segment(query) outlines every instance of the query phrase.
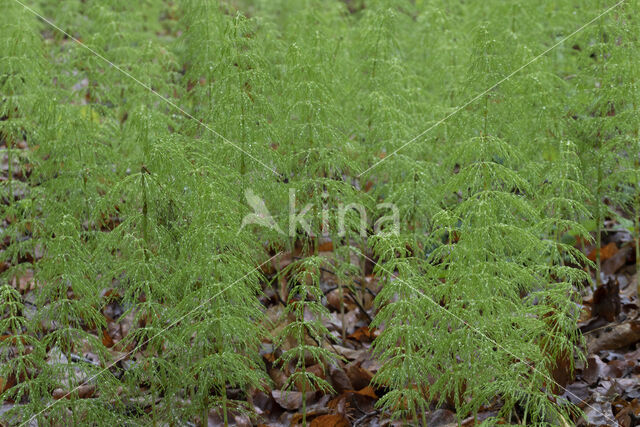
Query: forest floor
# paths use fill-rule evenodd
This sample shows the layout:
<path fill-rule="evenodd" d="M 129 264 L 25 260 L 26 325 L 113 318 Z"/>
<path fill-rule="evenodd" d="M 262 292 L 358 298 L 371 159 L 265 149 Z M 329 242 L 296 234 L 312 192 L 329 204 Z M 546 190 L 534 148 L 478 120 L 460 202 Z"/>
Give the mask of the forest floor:
<path fill-rule="evenodd" d="M 633 238 L 625 227 L 612 220 L 605 223 L 600 251 L 602 264 L 601 285 L 596 289 L 588 284 L 579 291 L 582 296 L 579 327 L 585 339 L 584 360 L 575 356 L 575 370 L 570 373 L 571 360 L 559 360 L 553 378 L 560 387 L 555 395 L 558 402 L 568 400 L 581 408 L 586 416 L 577 425 L 608 425 L 611 418 L 624 427 L 640 426 L 640 301 L 638 295 L 638 269 Z M 374 299 L 380 290 L 380 284 L 372 273 L 372 265 L 365 265 L 365 275 L 349 283 L 341 282 L 331 267 L 335 256 L 331 240 L 325 240 L 319 246 L 319 255 L 327 258 L 327 267 L 322 270 L 320 286 L 325 298 L 321 299 L 331 315 L 322 322 L 336 338 L 336 342 L 315 343 L 344 358 L 326 371 L 321 364 L 308 366 L 308 370 L 323 378 L 335 389 L 335 393 L 311 392 L 306 395 L 306 417 L 311 426 L 380 426 L 401 425 L 376 408 L 376 403 L 386 391 L 373 385 L 371 380 L 381 366 L 371 353 L 371 345 L 380 332 L 369 327 L 375 315 Z M 282 391 L 291 373 L 274 364 L 277 357 L 271 341 L 265 340 L 261 347 L 261 354 L 274 387 L 266 391 L 254 390 L 246 397 L 258 416 L 259 425 L 276 427 L 300 424 L 302 417 L 303 396 L 299 391 Z M 101 311 L 108 325 L 100 337 L 95 330 L 86 329 L 108 348 L 115 360 L 120 360 L 116 368 L 125 370 L 131 361 L 143 359 L 146 355 L 133 352 L 121 344 L 134 327 L 135 312 L 122 316 L 127 311 L 111 288 L 104 288 L 101 294 L 103 301 Z M 292 321 L 284 314 L 288 293 L 287 278 L 280 273 L 303 253 L 293 251 L 277 255 L 262 269 L 265 277 L 260 300 L 266 314 L 265 327 L 274 336 Z M 43 255 L 36 245 L 34 251 L 15 261 L 27 267 L 10 280 L 10 285 L 20 292 L 28 312 L 23 315 L 33 319 L 36 310 L 35 295 L 42 284 L 34 280 L 34 268 Z M 9 181 L 9 171 L 14 170 L 12 179 L 24 183 L 14 188 L 14 199 L 19 200 L 29 193 L 31 166 L 26 164 L 10 167 L 6 146 L 2 146 L 0 181 Z M 432 407 L 427 416 L 428 426 L 458 426 L 453 402 L 446 402 L 442 408 Z M 502 403 L 498 396 L 484 408 L 476 416 L 465 419 L 461 426 L 471 426 L 497 415 Z M 595 262 L 596 248 L 588 242 L 578 242 L 575 246 Z M 68 363 L 65 356 L 55 348 L 49 350 L 48 364 Z M 97 354 L 87 351 L 73 355 L 79 360 L 94 364 L 100 359 Z M 254 422 L 244 415 L 232 413 L 232 425 L 249 426 Z M 212 408 L 207 425 L 214 426 L 223 424 L 219 414 Z M 15 385 L 15 380 L 0 377 L 0 393 Z M 95 390 L 88 386 L 78 390 L 79 398 L 92 398 Z M 0 401 L 0 417 L 17 403 Z M 53 391 L 53 398 L 65 397 L 66 390 L 60 388 Z M 0 273 L 17 266 L 5 262 L 0 265 Z M 20 150 L 31 150 L 26 141 L 16 144 Z M 245 392 L 230 390 L 229 398 L 240 396 Z M 11 219 L 2 217 L 0 227 L 6 228 Z M 11 239 L 5 239 L 0 245 L 0 250 L 5 250 Z M 15 239 L 20 242 L 32 237 L 26 234 Z M 351 260 L 354 265 L 360 267 L 361 258 Z M 26 171 L 24 175 L 15 175 L 15 170 Z M 0 335 L 0 340 L 11 338 Z M 594 271 L 590 271 L 595 284 Z"/>
<path fill-rule="evenodd" d="M 595 291 L 589 287 L 581 290 L 583 294 L 579 327 L 585 338 L 586 361 L 577 360 L 573 374 L 568 371 L 568 360 L 560 361 L 553 379 L 566 390 L 558 390 L 557 400 L 566 399 L 581 407 L 587 418 L 580 425 L 608 425 L 608 419 L 616 418 L 620 426 L 629 427 L 640 424 L 640 305 L 637 292 L 638 280 L 633 239 L 629 232 L 613 221 L 609 221 L 602 240 L 602 285 Z M 375 314 L 373 301 L 380 288 L 372 273 L 352 283 L 340 283 L 333 271 L 327 268 L 322 271 L 320 286 L 325 296 L 323 302 L 330 311 L 330 317 L 324 319 L 325 326 L 337 337 L 344 337 L 340 344 L 322 343 L 346 360 L 324 373 L 321 365 L 310 366 L 309 370 L 326 379 L 337 390 L 334 395 L 317 392 L 307 393 L 307 418 L 313 426 L 376 426 L 401 425 L 388 419 L 374 406 L 384 391 L 371 385 L 370 381 L 380 366 L 369 350 L 378 331 L 368 327 Z M 297 391 L 281 391 L 289 373 L 273 365 L 275 358 L 271 342 L 264 342 L 261 353 L 275 387 L 268 392 L 256 390 L 249 398 L 264 425 L 273 427 L 295 425 L 301 421 L 302 394 Z M 267 327 L 274 335 L 291 321 L 283 315 L 287 292 L 286 278 L 278 274 L 301 254 L 295 253 L 282 253 L 263 269 L 270 282 L 264 284 L 262 301 L 267 317 Z M 125 310 L 116 299 L 109 298 L 111 289 L 103 289 L 104 304 L 103 311 L 109 327 L 100 338 L 117 359 L 127 352 L 118 344 L 132 327 L 133 315 L 119 318 Z M 33 271 L 28 268 L 23 275 L 14 277 L 10 283 L 23 295 L 26 305 L 34 310 L 35 292 L 39 285 L 33 279 Z M 457 426 L 453 405 L 449 404 L 428 413 L 428 426 Z M 470 426 L 496 415 L 501 404 L 497 396 L 492 405 L 485 407 L 476 417 L 464 420 L 462 426 Z M 334 255 L 332 243 L 326 240 L 319 248 L 319 253 L 331 264 Z M 250 426 L 252 421 L 244 415 L 235 415 L 235 425 Z M 210 414 L 209 425 L 220 425 L 222 421 L 213 409 Z M 579 246 L 594 261 L 595 248 L 588 244 Z M 2 179 L 7 180 L 8 160 L 6 154 L 2 159 Z M 65 363 L 52 349 L 49 355 L 49 363 Z M 18 261 L 30 263 L 43 255 L 36 252 Z M 88 352 L 76 356 L 87 361 L 99 360 L 97 356 Z M 12 407 L 13 403 L 5 402 L 0 407 L 0 414 Z M 0 385 L 0 392 L 12 385 L 4 380 Z M 129 354 L 125 360 L 135 360 L 136 354 Z M 340 292 L 344 293 L 342 310 Z M 1 265 L 3 272 L 10 265 Z M 92 394 L 88 388 L 86 398 Z M 21 148 L 28 150 L 26 143 Z"/>

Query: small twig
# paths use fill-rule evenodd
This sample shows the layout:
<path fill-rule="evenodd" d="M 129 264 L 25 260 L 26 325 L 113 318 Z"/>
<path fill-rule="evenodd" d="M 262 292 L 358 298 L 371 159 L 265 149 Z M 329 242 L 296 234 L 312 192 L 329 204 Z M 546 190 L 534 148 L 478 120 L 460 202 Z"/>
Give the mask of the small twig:
<path fill-rule="evenodd" d="M 368 318 L 370 324 L 371 323 L 373 322 L 373 319 L 369 314 L 362 306 L 357 300 L 357 299 L 352 296 L 354 295 L 349 294 L 348 295 L 352 300 L 358 307 L 363 314 Z"/>
<path fill-rule="evenodd" d="M 353 424 L 354 427 L 356 427 L 358 426 L 367 419 L 379 413 L 378 409 L 373 411 L 368 413 L 364 413 L 364 415 L 357 419 Z"/>

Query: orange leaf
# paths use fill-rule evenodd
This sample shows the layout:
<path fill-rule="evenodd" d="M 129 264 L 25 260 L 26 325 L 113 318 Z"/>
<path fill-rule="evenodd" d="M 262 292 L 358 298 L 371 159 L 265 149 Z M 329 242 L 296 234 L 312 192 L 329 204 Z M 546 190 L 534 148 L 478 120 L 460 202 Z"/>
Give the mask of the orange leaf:
<path fill-rule="evenodd" d="M 347 419 L 343 416 L 338 414 L 329 414 L 323 415 L 314 418 L 310 424 L 311 427 L 348 427 L 351 425 Z"/>
<path fill-rule="evenodd" d="M 618 252 L 618 248 L 614 242 L 610 242 L 610 243 L 600 249 L 600 257 L 602 262 L 610 258 Z M 592 262 L 596 262 L 596 249 L 593 249 L 588 255 L 588 257 Z"/>
<path fill-rule="evenodd" d="M 321 252 L 328 252 L 333 251 L 333 243 L 330 241 L 322 243 L 318 247 L 318 251 Z"/>
<path fill-rule="evenodd" d="M 372 342 L 375 337 L 375 329 L 370 329 L 365 326 L 359 328 L 350 335 L 347 337 L 361 342 Z"/>
<path fill-rule="evenodd" d="M 102 342 L 105 347 L 109 348 L 113 347 L 114 343 L 113 339 L 110 336 L 107 330 L 105 329 L 103 332 Z"/>
<path fill-rule="evenodd" d="M 378 397 L 375 393 L 374 388 L 369 385 L 357 391 L 353 391 L 353 393 L 364 396 L 369 397 L 374 399 L 378 399 Z"/>

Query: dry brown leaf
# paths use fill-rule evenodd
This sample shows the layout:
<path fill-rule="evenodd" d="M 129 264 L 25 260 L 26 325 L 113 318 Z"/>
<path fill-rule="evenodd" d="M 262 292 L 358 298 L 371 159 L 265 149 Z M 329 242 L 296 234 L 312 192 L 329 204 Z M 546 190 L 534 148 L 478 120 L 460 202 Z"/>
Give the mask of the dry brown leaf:
<path fill-rule="evenodd" d="M 333 245 L 332 241 L 326 241 L 328 242 L 324 242 L 318 245 L 318 252 L 329 252 L 333 251 Z"/>
<path fill-rule="evenodd" d="M 325 373 L 323 365 L 319 364 L 316 364 L 306 367 L 306 371 L 324 380 L 326 379 Z M 295 383 L 298 390 L 302 390 L 302 385 L 303 385 L 301 381 L 298 381 Z"/>
<path fill-rule="evenodd" d="M 555 364 L 552 368 L 551 372 L 554 383 L 551 387 L 552 394 L 562 394 L 564 391 L 567 384 L 574 379 L 571 360 L 573 356 L 570 352 L 565 352 L 556 357 Z"/>
<path fill-rule="evenodd" d="M 373 374 L 367 370 L 361 367 L 361 362 L 351 362 L 346 366 L 345 371 L 355 389 L 359 390 L 364 388 L 368 386 L 373 378 Z"/>
<path fill-rule="evenodd" d="M 326 415 L 322 415 L 318 417 L 314 418 L 310 424 L 311 427 L 350 427 L 351 425 L 347 419 L 343 416 L 338 414 L 328 414 Z"/>
<path fill-rule="evenodd" d="M 614 279 L 604 283 L 593 292 L 592 314 L 594 317 L 599 316 L 610 322 L 614 322 L 620 311 L 621 307 L 618 282 Z"/>
<path fill-rule="evenodd" d="M 35 289 L 34 272 L 30 269 L 26 269 L 19 277 L 13 276 L 10 281 L 10 285 L 14 288 L 20 291 L 21 295 L 30 290 Z"/>
<path fill-rule="evenodd" d="M 331 347 L 340 355 L 344 357 L 349 360 L 354 360 L 362 362 L 367 358 L 369 354 L 369 350 L 361 348 L 357 350 L 341 346 L 336 344 Z"/>
<path fill-rule="evenodd" d="M 368 385 L 357 391 L 351 391 L 355 394 L 368 397 L 375 399 L 379 399 L 375 392 L 372 386 Z"/>
<path fill-rule="evenodd" d="M 272 390 L 271 394 L 273 398 L 283 409 L 292 410 L 298 410 L 302 405 L 302 393 L 298 391 L 292 391 Z M 308 402 L 315 394 L 315 392 L 309 392 L 305 394 Z"/>
<path fill-rule="evenodd" d="M 355 332 L 348 336 L 348 338 L 356 340 L 362 342 L 371 342 L 376 338 L 377 332 L 375 328 L 371 329 L 365 326 L 358 328 Z"/>
<path fill-rule="evenodd" d="M 332 385 L 337 392 L 340 393 L 347 390 L 352 390 L 353 386 L 349 378 L 345 372 L 341 367 L 332 365 L 329 368 L 329 373 Z"/>
<path fill-rule="evenodd" d="M 7 262 L 3 261 L 1 262 L 0 263 L 0 273 L 1 273 L 9 269 L 11 265 Z"/>
<path fill-rule="evenodd" d="M 52 397 L 56 400 L 58 400 L 63 398 L 66 396 L 66 392 L 61 388 L 55 388 L 52 393 Z"/>
<path fill-rule="evenodd" d="M 109 348 L 113 347 L 114 343 L 114 341 L 111 337 L 109 333 L 105 328 L 103 331 L 102 338 L 102 342 L 105 347 Z"/>
<path fill-rule="evenodd" d="M 610 242 L 610 243 L 600 249 L 600 256 L 601 262 L 603 262 L 610 258 L 618 252 L 618 248 L 614 242 Z M 596 262 L 596 249 L 594 248 L 587 256 L 592 262 Z"/>
<path fill-rule="evenodd" d="M 287 377 L 284 372 L 280 369 L 273 367 L 269 369 L 268 373 L 274 384 L 274 386 L 278 389 L 282 389 L 286 383 L 287 379 Z"/>
<path fill-rule="evenodd" d="M 640 418 L 640 403 L 638 399 L 634 399 L 630 402 L 626 402 L 624 399 L 619 399 L 614 402 L 614 407 L 620 408 L 616 415 L 616 419 L 621 426 L 626 427 L 631 427 L 637 425 L 632 422 L 639 420 L 637 419 Z"/>
<path fill-rule="evenodd" d="M 602 374 L 606 368 L 606 364 L 596 355 L 590 355 L 587 360 L 585 368 L 583 369 L 582 376 L 586 383 L 590 385 L 596 384 L 602 376 Z"/>
<path fill-rule="evenodd" d="M 625 246 L 619 250 L 605 261 L 603 262 L 602 267 L 602 272 L 608 275 L 611 275 L 615 273 L 619 270 L 627 263 L 628 259 L 633 257 L 634 251 L 631 246 Z"/>
<path fill-rule="evenodd" d="M 94 397 L 96 389 L 95 385 L 84 384 L 77 387 L 76 391 L 78 395 L 78 397 L 82 399 L 86 398 L 90 398 Z"/>
<path fill-rule="evenodd" d="M 340 289 L 336 288 L 330 292 L 326 295 L 328 306 L 336 311 L 340 311 L 340 304 L 341 300 L 340 295 Z M 349 312 L 357 310 L 357 305 L 349 298 L 347 296 L 348 289 L 343 286 L 343 296 L 342 300 L 345 308 L 345 311 Z"/>
<path fill-rule="evenodd" d="M 625 347 L 640 341 L 640 319 L 636 319 L 616 325 L 614 325 L 611 330 L 605 329 L 599 334 L 589 334 L 586 336 L 587 340 L 587 349 L 589 353 L 596 353 L 601 350 L 614 350 Z"/>
<path fill-rule="evenodd" d="M 8 390 L 16 385 L 16 379 L 14 375 L 10 375 L 7 377 L 0 377 L 0 394 L 1 394 Z"/>

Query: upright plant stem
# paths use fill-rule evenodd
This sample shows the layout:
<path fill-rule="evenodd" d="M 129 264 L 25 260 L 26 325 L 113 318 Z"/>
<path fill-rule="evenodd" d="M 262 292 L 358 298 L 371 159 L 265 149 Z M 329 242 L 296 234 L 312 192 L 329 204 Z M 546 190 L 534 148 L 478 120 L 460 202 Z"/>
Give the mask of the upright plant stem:
<path fill-rule="evenodd" d="M 300 363 L 301 367 L 302 377 L 301 385 L 302 403 L 302 426 L 306 427 L 306 375 L 305 354 L 304 350 L 300 356 L 302 359 Z M 298 343 L 304 343 L 304 328 L 300 326 L 298 334 Z M 307 296 L 302 296 L 303 299 Z"/>
<path fill-rule="evenodd" d="M 228 416 L 227 399 L 227 395 L 226 388 L 223 384 L 222 391 L 222 395 L 223 417 L 224 427 L 228 427 Z"/>
<path fill-rule="evenodd" d="M 598 151 L 596 155 L 597 170 L 596 177 L 596 193 L 594 202 L 596 206 L 596 246 L 595 250 L 596 260 L 596 289 L 601 286 L 601 235 L 602 227 L 601 223 L 603 219 L 601 210 L 603 173 L 602 168 L 602 154 L 601 152 L 603 144 L 601 140 L 603 138 L 601 125 L 597 135 L 599 143 Z M 602 25 L 602 20 L 599 23 L 599 28 L 601 40 L 601 57 L 602 63 L 599 69 L 600 73 L 600 83 L 604 82 L 604 63 L 605 59 L 604 44 L 604 31 Z"/>
<path fill-rule="evenodd" d="M 148 254 L 147 252 L 149 248 L 148 225 L 148 199 L 146 181 L 146 176 L 147 170 L 144 164 L 141 169 L 141 179 L 143 200 L 142 213 L 143 216 L 142 221 L 142 228 L 143 238 L 145 245 L 144 251 L 145 257 L 145 261 L 148 261 Z"/>
<path fill-rule="evenodd" d="M 640 192 L 636 196 L 636 200 L 634 212 L 635 225 L 634 229 L 636 241 L 636 278 L 639 277 L 638 273 L 640 273 Z M 638 295 L 640 295 L 640 280 L 637 280 Z M 639 165 L 635 167 L 640 167 Z"/>
<path fill-rule="evenodd" d="M 341 330 L 341 334 L 343 342 L 346 341 L 346 327 L 345 320 L 344 299 L 344 295 L 342 281 L 343 280 L 339 279 L 339 289 L 340 311 L 341 323 L 342 327 Z"/>
<path fill-rule="evenodd" d="M 595 220 L 596 222 L 596 245 L 595 249 L 596 263 L 596 269 L 595 273 L 596 277 L 596 288 L 600 288 L 601 284 L 601 234 L 602 228 L 601 224 L 602 220 L 601 203 L 602 196 L 601 193 L 601 186 L 603 177 L 602 174 L 602 167 L 601 158 L 597 158 L 597 176 L 595 200 L 596 210 Z"/>
<path fill-rule="evenodd" d="M 8 176 L 7 181 L 8 192 L 7 197 L 7 201 L 9 205 L 12 205 L 14 200 L 13 195 L 12 180 L 13 182 L 13 165 L 12 138 L 9 136 L 7 136 L 6 141 L 6 145 L 8 164 L 8 168 L 7 172 Z"/>

